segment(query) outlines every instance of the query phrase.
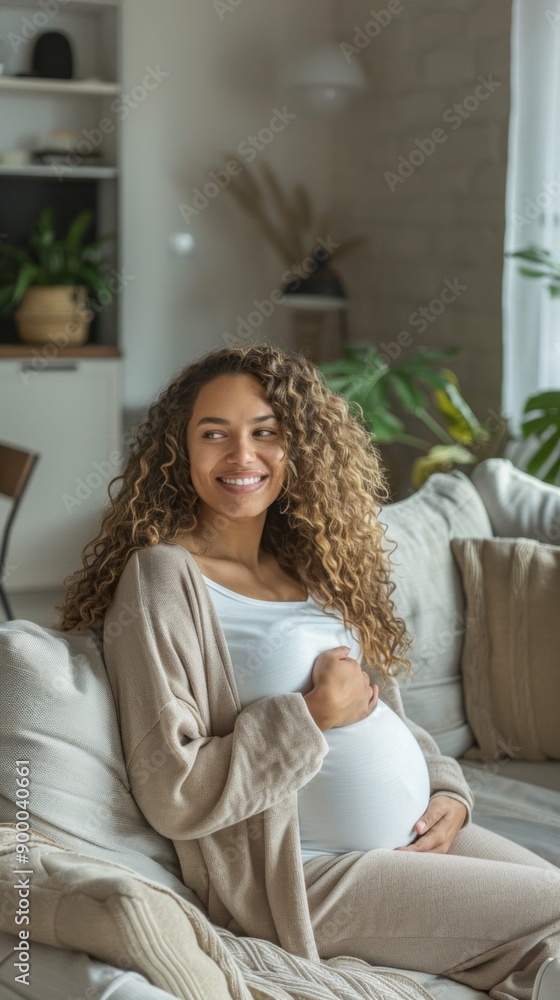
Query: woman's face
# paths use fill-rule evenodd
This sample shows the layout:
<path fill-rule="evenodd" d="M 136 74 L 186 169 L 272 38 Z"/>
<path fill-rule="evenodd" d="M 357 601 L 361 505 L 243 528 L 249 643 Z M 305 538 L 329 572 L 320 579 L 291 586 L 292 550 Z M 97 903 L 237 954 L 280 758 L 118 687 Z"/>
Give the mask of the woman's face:
<path fill-rule="evenodd" d="M 257 378 L 251 375 L 220 375 L 202 387 L 198 394 L 187 430 L 187 447 L 190 461 L 192 483 L 203 505 L 230 518 L 248 518 L 257 516 L 267 509 L 280 493 L 285 475 L 285 450 L 279 422 L 274 415 L 263 388 Z M 228 483 L 223 480 L 244 480 L 241 484 Z"/>

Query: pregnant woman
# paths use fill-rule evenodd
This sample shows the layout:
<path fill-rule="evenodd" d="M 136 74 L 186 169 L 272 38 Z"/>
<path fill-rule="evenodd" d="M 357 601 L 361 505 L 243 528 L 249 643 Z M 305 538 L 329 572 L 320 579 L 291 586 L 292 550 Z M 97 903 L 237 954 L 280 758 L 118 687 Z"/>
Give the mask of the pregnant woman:
<path fill-rule="evenodd" d="M 165 387 L 139 427 L 121 482 L 96 538 L 84 551 L 83 567 L 69 582 L 60 628 L 102 629 L 105 662 L 116 705 L 132 793 L 151 825 L 174 842 L 185 883 L 197 893 L 213 923 L 241 934 L 264 938 L 310 960 L 348 954 L 372 963 L 441 974 L 505 1000 L 557 1000 L 560 993 L 560 870 L 531 852 L 471 823 L 472 796 L 456 760 L 442 756 L 430 735 L 405 717 L 395 673 L 408 668 L 405 624 L 395 616 L 379 511 L 386 494 L 377 454 L 368 433 L 341 398 L 327 390 L 318 368 L 302 357 L 265 344 L 213 350 L 187 366 Z"/>

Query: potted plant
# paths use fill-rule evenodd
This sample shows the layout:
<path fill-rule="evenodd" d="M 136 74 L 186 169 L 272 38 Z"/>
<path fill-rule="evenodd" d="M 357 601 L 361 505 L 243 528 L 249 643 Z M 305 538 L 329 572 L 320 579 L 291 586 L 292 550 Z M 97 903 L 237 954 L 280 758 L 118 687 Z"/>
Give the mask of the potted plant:
<path fill-rule="evenodd" d="M 437 351 L 418 350 L 416 357 L 389 365 L 374 345 L 365 343 L 350 343 L 343 346 L 343 358 L 316 366 L 324 373 L 326 383 L 331 390 L 343 396 L 351 403 L 357 417 L 365 423 L 375 443 L 382 446 L 399 442 L 417 449 L 425 454 L 415 460 L 412 470 L 412 485 L 417 489 L 433 472 L 450 470 L 456 465 L 474 464 L 481 459 L 480 447 L 491 438 L 462 396 L 454 373 L 439 363 L 458 353 L 457 349 Z M 424 424 L 428 432 L 428 439 L 409 432 L 403 420 L 395 411 L 397 406 Z"/>
<path fill-rule="evenodd" d="M 523 439 L 536 438 L 535 450 L 526 462 L 525 467 L 527 472 L 551 484 L 560 484 L 560 390 L 545 390 L 529 397 L 524 406 L 521 432 Z M 519 271 L 524 277 L 546 279 L 550 296 L 554 298 L 560 296 L 560 262 L 555 259 L 552 252 L 537 245 L 533 244 L 505 255 L 517 258 L 528 262 L 529 266 L 524 265 L 519 267 Z"/>
<path fill-rule="evenodd" d="M 58 239 L 54 226 L 52 209 L 44 208 L 35 228 L 28 237 L 28 247 L 0 243 L 0 312 L 7 313 L 17 308 L 14 314 L 20 340 L 35 344 L 45 344 L 62 337 L 66 344 L 77 345 L 86 342 L 93 313 L 88 307 L 89 292 L 97 294 L 107 288 L 105 275 L 108 261 L 103 257 L 101 246 L 112 237 L 106 236 L 87 244 L 83 241 L 94 217 L 89 209 L 82 212 L 72 221 L 64 238 Z"/>

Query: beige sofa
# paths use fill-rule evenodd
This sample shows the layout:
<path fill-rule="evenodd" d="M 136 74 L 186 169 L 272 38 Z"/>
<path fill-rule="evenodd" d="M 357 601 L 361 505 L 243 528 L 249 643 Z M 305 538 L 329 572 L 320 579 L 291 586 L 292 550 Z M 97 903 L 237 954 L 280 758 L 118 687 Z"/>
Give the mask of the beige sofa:
<path fill-rule="evenodd" d="M 21 620 L 0 626 L 2 756 L 0 766 L 0 996 L 5 1000 L 23 996 L 36 1000 L 109 1000 L 167 1000 L 174 996 L 189 1000 L 286 996 L 410 998 L 469 1000 L 486 995 L 440 977 L 403 970 L 374 970 L 346 959 L 332 959 L 318 970 L 301 961 L 294 970 L 279 949 L 212 927 L 195 895 L 182 883 L 174 846 L 148 826 L 130 793 L 114 708 L 100 651 L 91 635 L 72 635 Z M 507 460 L 487 460 L 475 469 L 472 482 L 460 472 L 433 476 L 417 494 L 384 510 L 388 542 L 398 543 L 393 557 L 396 605 L 413 635 L 414 678 L 401 682 L 405 712 L 434 736 L 442 752 L 458 758 L 475 795 L 474 821 L 525 845 L 560 866 L 560 761 L 469 760 L 474 737 L 465 713 L 460 661 L 465 627 L 465 606 L 460 576 L 450 548 L 450 538 L 528 537 L 557 545 L 560 534 L 560 491 L 519 472 Z M 29 987 L 14 982 L 14 936 L 19 932 L 13 916 L 17 761 L 29 760 L 30 778 L 28 808 L 35 886 L 31 949 L 33 977 Z M 167 946 L 163 928 L 179 935 L 174 947 Z M 313 980 L 313 989 L 306 995 L 301 984 Z"/>

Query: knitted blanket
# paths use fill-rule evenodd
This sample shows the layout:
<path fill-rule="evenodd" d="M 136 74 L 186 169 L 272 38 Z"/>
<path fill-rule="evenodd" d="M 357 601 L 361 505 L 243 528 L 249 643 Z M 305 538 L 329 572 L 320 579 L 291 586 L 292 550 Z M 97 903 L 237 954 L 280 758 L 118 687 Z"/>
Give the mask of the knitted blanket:
<path fill-rule="evenodd" d="M 32 952 L 33 940 L 61 948 L 85 952 L 98 960 L 143 974 L 150 982 L 181 1000 L 318 1000 L 434 1000 L 432 994 L 406 975 L 374 967 L 358 959 L 343 956 L 316 963 L 293 955 L 266 940 L 239 936 L 212 924 L 197 908 L 164 886 L 144 878 L 126 866 L 93 858 L 64 847 L 31 827 L 18 834 L 13 823 L 0 825 L 0 929 L 14 935 L 14 980 L 28 984 L 33 973 Z"/>

